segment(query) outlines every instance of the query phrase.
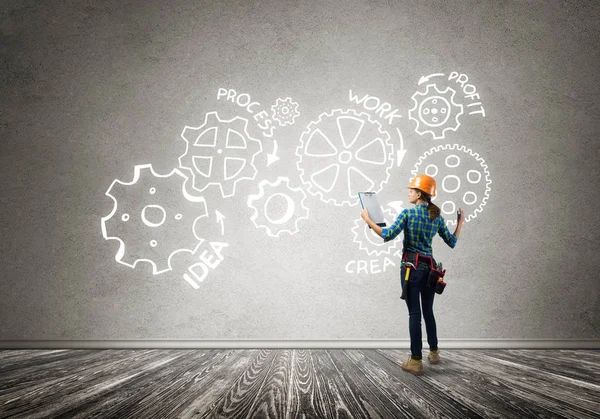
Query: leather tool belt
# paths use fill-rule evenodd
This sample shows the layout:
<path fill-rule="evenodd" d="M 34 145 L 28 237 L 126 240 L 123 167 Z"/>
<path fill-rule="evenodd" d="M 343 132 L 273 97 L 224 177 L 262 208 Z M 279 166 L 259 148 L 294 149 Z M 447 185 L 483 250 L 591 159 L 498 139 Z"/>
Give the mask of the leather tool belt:
<path fill-rule="evenodd" d="M 429 265 L 429 271 L 426 285 L 431 288 L 435 288 L 435 292 L 441 295 L 446 285 L 446 283 L 442 280 L 447 270 L 440 270 L 438 265 L 433 257 L 411 252 L 403 252 L 402 262 L 411 262 L 416 268 L 420 262 Z"/>
<path fill-rule="evenodd" d="M 418 266 L 419 262 L 428 264 L 430 268 L 435 268 L 437 264 L 436 263 L 433 257 L 411 252 L 403 252 L 402 261 L 407 262 L 413 263 L 416 268 Z"/>

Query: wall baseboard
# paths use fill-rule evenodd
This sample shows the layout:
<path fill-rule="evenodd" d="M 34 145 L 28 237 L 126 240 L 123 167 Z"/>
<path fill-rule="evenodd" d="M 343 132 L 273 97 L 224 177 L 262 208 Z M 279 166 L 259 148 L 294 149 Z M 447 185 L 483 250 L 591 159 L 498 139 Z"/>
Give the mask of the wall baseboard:
<path fill-rule="evenodd" d="M 271 339 L 211 339 L 205 340 L 183 339 L 136 339 L 134 340 L 0 340 L 0 349 L 152 349 L 180 349 L 229 348 L 248 349 L 253 348 L 288 349 L 348 349 L 352 348 L 379 349 L 410 349 L 410 339 Z M 600 349 L 600 339 L 450 339 L 439 339 L 440 348 L 451 349 Z M 424 340 L 423 346 L 427 349 L 427 344 Z"/>

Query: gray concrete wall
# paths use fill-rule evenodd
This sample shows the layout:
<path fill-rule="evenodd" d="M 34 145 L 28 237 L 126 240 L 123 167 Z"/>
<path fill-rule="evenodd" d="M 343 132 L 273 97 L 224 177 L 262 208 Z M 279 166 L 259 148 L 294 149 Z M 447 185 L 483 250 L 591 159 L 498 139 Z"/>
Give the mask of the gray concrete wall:
<path fill-rule="evenodd" d="M 211 1 L 2 2 L 1 26 L 0 165 L 0 339 L 408 339 L 408 312 L 401 295 L 397 250 L 402 249 L 402 234 L 384 247 L 372 231 L 365 233 L 357 198 L 344 196 L 348 163 L 375 182 L 372 188 L 353 177 L 352 187 L 377 190 L 389 223 L 408 204 L 406 187 L 414 171 L 434 170 L 450 231 L 456 218 L 451 203 L 461 206 L 468 217 L 454 250 L 436 236 L 432 250 L 447 270 L 447 289 L 434 300 L 439 339 L 596 339 L 600 337 L 598 293 L 599 119 L 599 9 L 595 2 L 529 1 Z M 338 178 L 325 169 L 326 138 L 336 145 L 331 164 L 342 169 Z M 363 125 L 352 151 L 343 155 L 337 124 L 342 124 L 346 142 Z M 225 156 L 238 157 L 229 170 L 244 164 L 244 171 L 226 181 L 222 163 Z M 204 179 L 193 163 L 207 162 L 200 157 L 213 157 L 211 176 Z M 350 94 L 376 97 L 360 103 L 350 100 Z M 298 106 L 271 107 L 287 97 Z M 217 127 L 200 138 L 205 148 L 192 143 L 208 127 Z M 448 122 L 431 119 L 449 112 Z M 216 132 L 217 144 L 205 143 Z M 361 161 L 356 145 L 364 145 Z M 330 181 L 331 191 L 318 189 Z"/>

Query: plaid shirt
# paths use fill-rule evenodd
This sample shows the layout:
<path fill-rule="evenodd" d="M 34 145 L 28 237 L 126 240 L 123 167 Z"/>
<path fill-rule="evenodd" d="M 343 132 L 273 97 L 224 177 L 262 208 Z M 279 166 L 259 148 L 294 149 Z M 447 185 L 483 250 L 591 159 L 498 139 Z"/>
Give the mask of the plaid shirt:
<path fill-rule="evenodd" d="M 386 242 L 395 238 L 403 229 L 407 220 L 407 231 L 405 231 L 403 243 L 403 251 L 413 252 L 433 257 L 431 244 L 434 236 L 438 233 L 442 238 L 451 248 L 455 247 L 457 240 L 456 236 L 448 230 L 445 219 L 440 215 L 433 221 L 430 221 L 427 204 L 417 204 L 414 208 L 408 209 L 404 209 L 398 216 L 394 223 L 388 228 L 382 228 L 382 238 Z"/>

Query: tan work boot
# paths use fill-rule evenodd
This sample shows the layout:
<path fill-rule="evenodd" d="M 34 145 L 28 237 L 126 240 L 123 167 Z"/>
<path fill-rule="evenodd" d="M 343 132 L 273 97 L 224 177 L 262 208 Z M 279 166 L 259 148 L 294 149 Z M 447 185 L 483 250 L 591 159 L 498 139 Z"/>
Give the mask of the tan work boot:
<path fill-rule="evenodd" d="M 401 367 L 405 371 L 410 373 L 416 376 L 422 375 L 423 373 L 423 367 L 422 360 L 414 360 L 410 354 L 409 357 L 407 361 L 403 363 Z"/>
<path fill-rule="evenodd" d="M 440 362 L 439 352 L 439 348 L 438 350 L 430 350 L 429 354 L 428 355 L 428 359 L 429 363 L 434 364 L 436 364 Z"/>

